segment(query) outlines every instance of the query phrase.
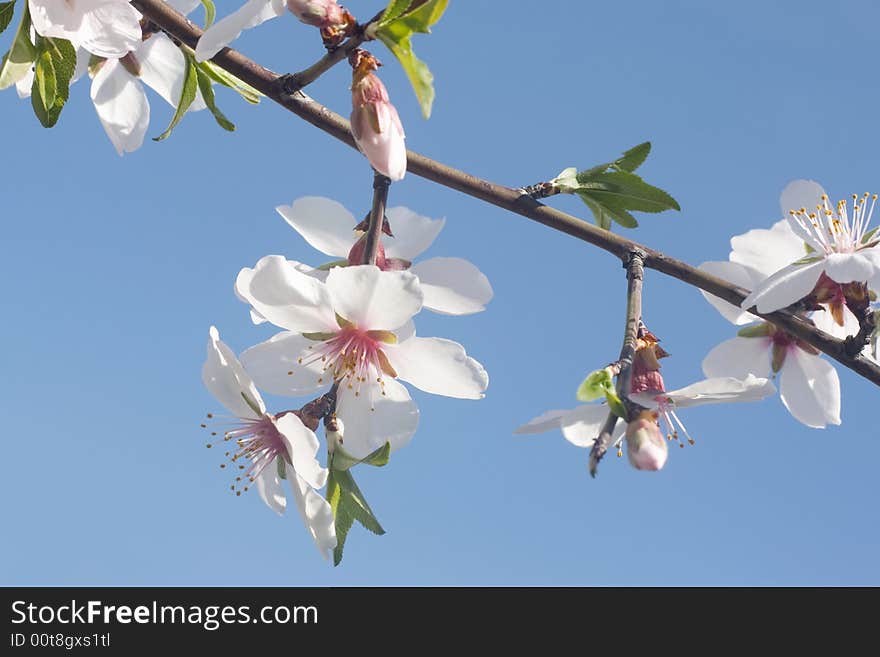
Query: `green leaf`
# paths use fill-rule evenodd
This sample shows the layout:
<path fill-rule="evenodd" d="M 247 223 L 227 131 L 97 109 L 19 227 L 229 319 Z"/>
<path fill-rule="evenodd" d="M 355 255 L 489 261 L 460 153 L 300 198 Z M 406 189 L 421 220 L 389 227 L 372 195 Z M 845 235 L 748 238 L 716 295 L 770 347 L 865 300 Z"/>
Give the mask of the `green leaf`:
<path fill-rule="evenodd" d="M 205 12 L 205 20 L 204 29 L 208 29 L 213 23 L 215 19 L 216 15 L 216 9 L 213 0 L 201 0 L 201 4 L 203 5 Z"/>
<path fill-rule="evenodd" d="M 284 460 L 281 458 L 276 457 L 276 466 L 278 475 L 280 479 L 286 479 L 286 466 Z"/>
<path fill-rule="evenodd" d="M 57 38 L 39 38 L 36 48 L 37 54 L 34 79 L 31 91 L 31 103 L 36 115 L 44 127 L 51 128 L 56 124 L 69 95 L 69 84 L 76 65 L 76 51 L 69 41 Z"/>
<path fill-rule="evenodd" d="M 765 322 L 761 322 L 763 323 L 750 325 L 741 329 L 737 332 L 737 336 L 746 338 L 765 337 L 769 336 L 771 329 L 771 324 Z"/>
<path fill-rule="evenodd" d="M 27 3 L 24 3 L 23 14 L 10 50 L 4 56 L 0 68 L 0 90 L 8 88 L 26 76 L 30 70 L 37 56 L 37 50 L 30 37 L 31 20 Z"/>
<path fill-rule="evenodd" d="M 35 75 L 33 89 L 37 91 L 35 95 L 41 100 L 45 112 L 48 113 L 55 103 L 57 86 L 54 67 L 51 54 L 50 52 L 44 51 L 39 56 L 35 64 Z"/>
<path fill-rule="evenodd" d="M 448 4 L 448 0 L 428 0 L 419 4 L 415 9 L 397 15 L 391 20 L 381 20 L 375 34 L 397 58 L 407 75 L 419 101 L 424 118 L 429 118 L 435 94 L 433 83 L 433 76 L 426 64 L 415 56 L 411 43 L 411 36 L 415 33 L 430 33 L 430 27 L 440 19 Z M 400 2 L 391 2 L 386 10 L 391 9 L 393 15 L 399 8 Z"/>
<path fill-rule="evenodd" d="M 235 125 L 227 119 L 217 106 L 211 78 L 200 68 L 196 67 L 196 71 L 198 87 L 202 94 L 206 105 L 213 115 L 217 123 L 224 129 L 231 132 L 236 129 Z"/>
<path fill-rule="evenodd" d="M 11 22 L 14 12 L 15 0 L 10 1 L 12 2 L 0 2 L 0 33 L 2 33 L 8 26 Z"/>
<path fill-rule="evenodd" d="M 333 452 L 329 465 L 330 469 L 340 471 L 345 471 L 359 464 L 364 464 L 376 467 L 381 467 L 389 463 L 391 447 L 390 442 L 386 442 L 383 446 L 374 451 L 362 459 L 357 459 L 346 451 L 341 446 L 337 446 Z"/>
<path fill-rule="evenodd" d="M 195 99 L 198 86 L 196 64 L 191 54 L 184 53 L 186 60 L 186 70 L 182 92 L 175 112 L 169 125 L 163 133 L 157 137 L 153 138 L 154 141 L 161 141 L 167 138 L 183 117 Z"/>
<path fill-rule="evenodd" d="M 647 158 L 651 149 L 651 142 L 644 142 L 624 152 L 623 156 L 619 159 L 612 163 L 612 167 L 625 171 L 634 172 Z"/>
<path fill-rule="evenodd" d="M 862 244 L 867 244 L 877 235 L 880 230 L 880 226 L 878 226 L 869 231 L 865 233 L 861 241 Z"/>
<path fill-rule="evenodd" d="M 382 16 L 378 23 L 379 26 L 385 25 L 396 19 L 408 9 L 412 3 L 412 0 L 391 0 L 384 11 Z"/>
<path fill-rule="evenodd" d="M 576 393 L 576 397 L 579 401 L 590 402 L 604 396 L 608 390 L 613 390 L 614 386 L 611 372 L 607 367 L 590 373 L 579 386 Z"/>
<path fill-rule="evenodd" d="M 678 203 L 666 192 L 645 182 L 638 175 L 625 171 L 612 171 L 612 172 L 584 175 L 578 174 L 577 178 L 581 186 L 577 193 L 585 193 L 600 202 L 604 199 L 611 201 L 620 200 L 626 209 L 652 213 L 656 213 L 671 209 L 680 210 Z"/>
<path fill-rule="evenodd" d="M 347 535 L 355 520 L 370 531 L 378 535 L 385 533 L 354 480 L 350 472 L 331 470 L 327 482 L 327 499 L 333 511 L 337 541 L 337 545 L 334 551 L 334 565 L 338 565 L 342 559 L 344 547 Z"/>
<path fill-rule="evenodd" d="M 252 104 L 258 104 L 262 95 L 259 91 L 224 70 L 215 64 L 209 61 L 204 61 L 197 64 L 198 67 L 213 80 L 219 84 L 235 91 L 246 101 Z"/>

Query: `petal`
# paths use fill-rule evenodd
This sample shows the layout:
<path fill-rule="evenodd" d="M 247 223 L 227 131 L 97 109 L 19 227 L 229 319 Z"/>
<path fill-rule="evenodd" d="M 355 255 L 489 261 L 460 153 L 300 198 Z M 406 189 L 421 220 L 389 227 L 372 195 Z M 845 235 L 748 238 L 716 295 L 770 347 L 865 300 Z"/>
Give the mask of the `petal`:
<path fill-rule="evenodd" d="M 542 433 L 556 429 L 561 429 L 561 421 L 562 417 L 569 413 L 569 410 L 550 410 L 535 418 L 514 430 L 513 434 L 531 434 Z"/>
<path fill-rule="evenodd" d="M 295 200 L 291 206 L 278 206 L 276 210 L 311 246 L 324 254 L 338 258 L 347 258 L 356 238 L 354 230 L 356 219 L 342 204 L 328 198 L 313 196 L 308 196 Z"/>
<path fill-rule="evenodd" d="M 301 477 L 313 488 L 322 488 L 326 483 L 328 475 L 328 470 L 322 467 L 315 457 L 319 448 L 319 442 L 314 433 L 303 424 L 299 417 L 292 413 L 287 413 L 276 420 L 275 424 L 287 444 L 289 458 L 296 473 Z M 288 476 L 290 476 L 290 468 L 287 468 Z"/>
<path fill-rule="evenodd" d="M 197 44 L 195 52 L 196 60 L 200 62 L 210 59 L 240 35 L 243 30 L 257 26 L 263 22 L 280 15 L 283 10 L 283 4 L 279 11 L 277 5 L 269 0 L 248 0 L 240 9 L 218 21 L 205 31 Z"/>
<path fill-rule="evenodd" d="M 391 442 L 391 450 L 395 451 L 408 444 L 417 429 L 419 420 L 419 409 L 404 386 L 393 379 L 384 379 L 384 396 L 378 386 L 372 385 L 364 387 L 357 396 L 347 387 L 340 387 L 337 403 L 337 414 L 344 422 L 343 449 L 356 458 L 363 458 L 382 446 L 387 442 Z"/>
<path fill-rule="evenodd" d="M 141 146 L 149 123 L 150 109 L 146 95 L 140 82 L 123 68 L 117 61 L 107 59 L 92 81 L 91 96 L 101 123 L 119 155 L 136 150 Z"/>
<path fill-rule="evenodd" d="M 338 330 L 329 291 L 321 281 L 300 271 L 295 261 L 289 261 L 282 256 L 267 256 L 258 261 L 253 269 L 245 268 L 240 271 L 235 284 L 236 293 L 254 308 L 261 317 L 278 326 L 299 333 Z"/>
<path fill-rule="evenodd" d="M 295 503 L 300 514 L 319 551 L 325 559 L 329 559 L 330 554 L 337 544 L 333 514 L 331 506 L 324 498 L 308 485 L 306 481 L 295 473 L 288 475 Z"/>
<path fill-rule="evenodd" d="M 843 313 L 844 324 L 841 327 L 835 320 L 827 305 L 823 304 L 824 309 L 811 313 L 810 318 L 814 325 L 820 330 L 836 338 L 843 339 L 851 335 L 856 335 L 860 329 L 858 318 L 853 313 L 847 306 L 844 306 Z"/>
<path fill-rule="evenodd" d="M 267 505 L 271 509 L 280 515 L 282 515 L 286 507 L 286 499 L 278 472 L 277 464 L 273 461 L 258 474 L 255 481 L 259 495 Z"/>
<path fill-rule="evenodd" d="M 586 404 L 578 407 L 568 412 L 560 421 L 563 436 L 570 442 L 576 446 L 586 448 L 591 447 L 597 438 L 609 414 L 609 408 L 603 404 Z M 612 433 L 612 440 L 616 441 L 625 431 L 626 423 L 618 421 Z"/>
<path fill-rule="evenodd" d="M 383 272 L 373 265 L 348 266 L 331 269 L 326 281 L 326 286 L 332 299 L 332 305 L 335 312 L 362 329 L 375 330 L 393 330 L 403 325 L 421 309 L 423 296 L 416 276 L 408 272 L 400 271 Z"/>
<path fill-rule="evenodd" d="M 385 252 L 387 258 L 400 258 L 412 260 L 429 248 L 445 224 L 445 219 L 434 220 L 418 214 L 406 207 L 399 206 L 387 209 L 386 216 L 394 236 L 389 240 L 385 240 Z"/>
<path fill-rule="evenodd" d="M 826 257 L 825 274 L 835 282 L 843 284 L 853 282 L 866 282 L 872 279 L 875 273 L 874 263 L 857 251 L 856 253 L 832 253 Z"/>
<path fill-rule="evenodd" d="M 323 370 L 320 358 L 307 360 L 312 353 L 309 348 L 319 343 L 308 340 L 298 333 L 282 332 L 268 340 L 250 348 L 241 354 L 241 362 L 261 388 L 272 394 L 287 396 L 297 396 L 313 394 L 331 382 L 331 377 L 326 377 L 322 380 Z M 298 362 L 299 358 L 304 358 L 304 365 Z"/>
<path fill-rule="evenodd" d="M 746 310 L 756 306 L 758 312 L 769 313 L 786 307 L 804 298 L 811 292 L 826 266 L 826 260 L 822 259 L 812 263 L 800 265 L 791 265 L 777 272 L 766 279 L 749 294 L 740 306 Z"/>
<path fill-rule="evenodd" d="M 480 363 L 467 355 L 463 346 L 456 342 L 440 338 L 427 338 L 413 337 L 396 345 L 389 345 L 386 351 L 389 360 L 399 378 L 426 392 L 464 399 L 481 399 L 488 385 L 488 375 Z"/>
<path fill-rule="evenodd" d="M 186 15 L 193 11 L 201 4 L 201 0 L 164 0 L 166 4 L 182 14 Z"/>
<path fill-rule="evenodd" d="M 182 94 L 186 69 L 186 61 L 182 52 L 166 35 L 160 33 L 152 36 L 144 42 L 136 54 L 141 67 L 140 79 L 155 91 L 173 107 L 177 108 Z M 199 92 L 188 111 L 195 111 L 205 108 L 204 102 Z"/>
<path fill-rule="evenodd" d="M 773 273 L 806 255 L 804 241 L 794 233 L 788 221 L 783 219 L 775 224 L 771 229 L 755 229 L 731 239 L 732 251 L 729 256 L 730 261 L 744 265 L 753 269 L 760 273 L 762 278 L 768 276 Z M 748 286 L 749 290 L 754 286 Z"/>
<path fill-rule="evenodd" d="M 493 295 L 493 290 L 487 278 L 478 268 L 468 261 L 458 258 L 432 258 L 414 265 L 409 271 L 417 276 L 424 296 L 423 304 L 425 308 L 442 314 L 453 315 L 464 315 L 483 311 Z"/>
<path fill-rule="evenodd" d="M 15 83 L 16 91 L 19 99 L 25 99 L 30 97 L 35 74 L 32 66 L 25 75 Z"/>
<path fill-rule="evenodd" d="M 790 211 L 805 208 L 809 211 L 814 210 L 817 205 L 821 204 L 821 198 L 825 193 L 824 188 L 817 182 L 810 180 L 799 179 L 791 182 L 785 187 L 780 197 L 780 207 L 783 217 L 789 216 Z"/>
<path fill-rule="evenodd" d="M 258 390 L 230 348 L 220 340 L 218 330 L 212 326 L 209 331 L 209 340 L 207 346 L 207 355 L 202 372 L 203 383 L 214 396 L 235 416 L 241 418 L 260 418 L 265 411 L 265 406 Z M 261 413 L 257 414 L 246 401 L 243 392 L 257 405 Z"/>
<path fill-rule="evenodd" d="M 716 377 L 703 380 L 681 389 L 669 392 L 663 395 L 672 401 L 676 407 L 687 407 L 715 403 L 726 403 L 758 401 L 774 394 L 776 389 L 772 382 L 766 378 L 758 378 L 750 374 L 744 379 L 729 377 Z"/>
<path fill-rule="evenodd" d="M 85 12 L 77 37 L 73 39 L 74 44 L 97 56 L 111 58 L 117 58 L 137 49 L 142 41 L 142 32 L 139 22 L 141 14 L 126 2 L 99 0 L 78 0 L 77 6 L 93 5 L 93 8 Z"/>
<path fill-rule="evenodd" d="M 700 264 L 699 269 L 747 290 L 752 290 L 755 285 L 763 279 L 762 275 L 754 269 L 735 262 L 723 261 L 711 261 Z M 757 317 L 713 295 L 701 290 L 703 296 L 725 319 L 737 325 L 742 325 L 758 320 Z"/>
<path fill-rule="evenodd" d="M 703 360 L 702 367 L 704 374 L 708 377 L 734 377 L 740 379 L 744 379 L 750 374 L 764 379 L 770 375 L 770 360 L 769 355 L 770 341 L 766 338 L 751 338 L 737 337 L 721 343 L 711 350 Z"/>
<path fill-rule="evenodd" d="M 793 417 L 810 428 L 823 428 L 828 424 L 840 425 L 840 384 L 836 370 L 831 364 L 819 357 L 808 353 L 798 348 L 791 348 L 788 353 L 781 373 L 780 388 L 782 401 Z"/>

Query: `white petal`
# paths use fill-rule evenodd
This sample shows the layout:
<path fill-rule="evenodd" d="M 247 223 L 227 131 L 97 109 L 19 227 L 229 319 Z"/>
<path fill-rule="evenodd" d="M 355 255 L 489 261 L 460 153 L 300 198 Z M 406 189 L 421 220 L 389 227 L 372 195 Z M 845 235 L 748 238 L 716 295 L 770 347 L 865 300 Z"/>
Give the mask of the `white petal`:
<path fill-rule="evenodd" d="M 326 483 L 328 475 L 328 470 L 322 467 L 315 457 L 319 448 L 319 442 L 314 433 L 303 424 L 299 417 L 292 413 L 287 413 L 275 421 L 276 427 L 287 442 L 288 454 L 294 470 L 301 477 L 313 488 L 322 488 Z M 291 469 L 287 468 L 288 477 Z"/>
<path fill-rule="evenodd" d="M 419 410 L 404 386 L 392 379 L 384 378 L 384 397 L 377 386 L 367 386 L 361 390 L 359 395 L 355 396 L 353 391 L 341 385 L 337 402 L 337 414 L 344 424 L 343 449 L 356 458 L 363 458 L 382 446 L 387 442 L 391 442 L 391 450 L 395 451 L 408 444 L 417 429 L 419 420 Z"/>
<path fill-rule="evenodd" d="M 77 48 L 76 53 L 76 62 L 74 71 L 69 84 L 72 84 L 77 81 L 88 72 L 88 65 L 91 58 L 91 54 L 83 48 Z"/>
<path fill-rule="evenodd" d="M 531 434 L 542 433 L 556 429 L 561 429 L 561 421 L 562 417 L 569 413 L 569 410 L 550 410 L 524 424 L 516 429 L 513 434 Z"/>
<path fill-rule="evenodd" d="M 586 404 L 578 407 L 566 413 L 560 420 L 561 428 L 564 437 L 575 446 L 587 448 L 592 446 L 599 434 L 609 414 L 609 408 L 603 404 Z M 612 434 L 612 439 L 615 440 L 625 432 L 626 423 L 618 421 Z"/>
<path fill-rule="evenodd" d="M 287 396 L 298 396 L 311 394 L 332 383 L 331 378 L 324 375 L 320 358 L 308 360 L 314 353 L 308 349 L 320 343 L 306 339 L 298 333 L 282 332 L 268 340 L 248 349 L 241 354 L 241 362 L 262 389 L 272 394 Z M 304 358 L 304 365 L 298 362 L 299 358 Z"/>
<path fill-rule="evenodd" d="M 276 210 L 311 246 L 324 254 L 338 258 L 346 258 L 356 239 L 354 228 L 357 222 L 354 216 L 341 204 L 328 198 L 313 196 L 308 196 L 295 200 L 291 206 L 278 206 Z"/>
<path fill-rule="evenodd" d="M 142 40 L 142 31 L 139 23 L 140 15 L 131 5 L 124 1 L 77 0 L 78 5 L 89 4 L 95 7 L 86 12 L 74 43 L 95 55 L 110 58 L 117 58 L 137 49 Z"/>
<path fill-rule="evenodd" d="M 387 209 L 386 216 L 394 236 L 393 238 L 385 239 L 384 243 L 386 256 L 390 258 L 400 258 L 412 260 L 429 248 L 445 224 L 445 219 L 434 220 L 418 214 L 406 207 L 400 206 Z"/>
<path fill-rule="evenodd" d="M 203 366 L 202 376 L 204 385 L 235 417 L 257 419 L 265 413 L 265 406 L 258 390 L 230 348 L 220 340 L 218 330 L 212 326 L 209 332 L 206 361 Z M 260 413 L 256 413 L 246 401 L 243 392 L 257 405 Z"/>
<path fill-rule="evenodd" d="M 344 318 L 363 329 L 372 330 L 393 330 L 403 325 L 421 309 L 423 296 L 416 276 L 408 272 L 398 271 L 381 272 L 377 267 L 368 265 L 338 267 L 331 270 L 326 281 L 326 286 L 331 296 L 333 309 Z"/>
<path fill-rule="evenodd" d="M 718 277 L 747 290 L 751 290 L 763 277 L 759 272 L 742 264 L 726 261 L 711 261 L 700 264 L 699 269 Z M 737 325 L 742 325 L 758 320 L 757 317 L 713 295 L 701 290 L 703 296 L 724 318 Z"/>
<path fill-rule="evenodd" d="M 818 329 L 830 335 L 839 339 L 844 339 L 849 336 L 857 334 L 860 329 L 858 318 L 851 312 L 847 306 L 844 306 L 843 313 L 844 324 L 841 326 L 835 321 L 831 312 L 827 310 L 828 306 L 823 303 L 824 310 L 819 310 L 810 314 L 810 319 Z"/>
<path fill-rule="evenodd" d="M 770 229 L 755 229 L 731 238 L 732 251 L 729 256 L 730 261 L 744 265 L 755 270 L 765 277 L 773 273 L 806 255 L 804 241 L 794 233 L 788 221 L 783 219 L 778 222 Z"/>
<path fill-rule="evenodd" d="M 821 204 L 821 198 L 825 193 L 824 188 L 817 182 L 810 180 L 799 179 L 791 182 L 785 187 L 780 197 L 780 207 L 783 217 L 788 217 L 790 211 L 805 208 L 809 211 L 813 211 L 817 205 Z"/>
<path fill-rule="evenodd" d="M 840 425 L 840 384 L 836 370 L 832 365 L 818 356 L 808 353 L 796 347 L 789 350 L 781 373 L 780 388 L 783 403 L 795 419 L 811 428 L 823 428 L 828 424 Z"/>
<path fill-rule="evenodd" d="M 420 285 L 424 295 L 424 308 L 443 314 L 452 315 L 464 315 L 483 311 L 493 295 L 493 290 L 487 278 L 478 268 L 468 261 L 458 258 L 432 258 L 416 264 L 409 271 L 419 277 Z"/>
<path fill-rule="evenodd" d="M 258 474 L 255 481 L 259 495 L 267 505 L 271 509 L 280 515 L 282 515 L 286 507 L 286 499 L 280 477 L 279 476 L 277 463 L 273 461 Z"/>
<path fill-rule="evenodd" d="M 426 392 L 464 399 L 481 399 L 488 385 L 488 375 L 481 364 L 467 355 L 463 346 L 456 342 L 440 338 L 427 338 L 413 337 L 396 345 L 390 345 L 386 351 L 390 364 L 396 371 L 399 378 Z"/>
<path fill-rule="evenodd" d="M 308 530 L 315 542 L 319 551 L 325 559 L 329 559 L 330 554 L 337 544 L 334 519 L 331 506 L 321 495 L 311 488 L 303 478 L 289 470 L 288 478 L 297 508 Z"/>
<path fill-rule="evenodd" d="M 283 10 L 283 4 L 279 12 L 276 4 L 268 0 L 248 0 L 240 9 L 216 22 L 204 32 L 197 45 L 195 52 L 196 60 L 200 62 L 211 58 L 237 38 L 243 30 L 254 27 L 270 19 L 280 15 Z"/>
<path fill-rule="evenodd" d="M 835 282 L 843 284 L 853 282 L 866 282 L 872 279 L 875 274 L 875 267 L 871 260 L 863 256 L 860 252 L 843 254 L 835 253 L 826 256 L 825 274 Z"/>
<path fill-rule="evenodd" d="M 667 399 L 677 407 L 682 408 L 706 404 L 744 402 L 758 401 L 774 394 L 776 389 L 772 382 L 766 378 L 758 378 L 750 374 L 744 379 L 729 377 L 714 377 L 697 382 L 678 390 L 663 393 L 659 396 Z M 659 405 L 654 401 L 640 400 L 638 395 L 630 395 L 630 399 L 649 408 L 655 408 Z"/>
<path fill-rule="evenodd" d="M 245 268 L 240 271 L 235 284 L 236 294 L 251 305 L 259 315 L 277 326 L 300 333 L 338 330 L 329 291 L 322 282 L 299 271 L 296 261 L 289 261 L 282 256 L 267 256 L 259 260 L 253 269 Z"/>
<path fill-rule="evenodd" d="M 150 109 L 146 95 L 140 82 L 123 68 L 117 60 L 107 59 L 92 81 L 91 96 L 101 123 L 119 155 L 136 150 L 141 146 L 149 123 Z"/>
<path fill-rule="evenodd" d="M 15 83 L 17 94 L 20 99 L 25 99 L 30 97 L 35 74 L 32 66 L 25 75 Z"/>
<path fill-rule="evenodd" d="M 166 35 L 159 33 L 152 36 L 144 42 L 137 52 L 136 56 L 141 66 L 141 80 L 155 91 L 173 107 L 177 108 L 182 94 L 186 69 L 186 61 L 182 52 Z M 198 111 L 206 106 L 198 91 L 197 96 L 191 105 L 188 111 Z"/>
<path fill-rule="evenodd" d="M 704 374 L 708 377 L 733 377 L 744 380 L 749 374 L 763 378 L 768 377 L 771 369 L 769 352 L 770 342 L 768 338 L 751 338 L 737 337 L 721 343 L 711 350 L 703 360 L 702 367 Z"/>
<path fill-rule="evenodd" d="M 749 309 L 756 306 L 758 312 L 769 313 L 786 307 L 804 298 L 811 292 L 825 268 L 826 263 L 823 259 L 816 262 L 800 265 L 791 265 L 777 272 L 766 279 L 749 294 L 740 306 L 744 309 Z"/>

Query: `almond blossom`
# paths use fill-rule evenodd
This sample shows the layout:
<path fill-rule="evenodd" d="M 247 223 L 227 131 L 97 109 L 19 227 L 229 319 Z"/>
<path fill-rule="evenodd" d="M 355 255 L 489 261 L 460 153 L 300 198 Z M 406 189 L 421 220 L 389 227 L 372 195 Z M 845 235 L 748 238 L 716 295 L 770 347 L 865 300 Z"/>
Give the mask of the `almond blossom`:
<path fill-rule="evenodd" d="M 379 244 L 376 265 L 383 270 L 406 270 L 418 276 L 423 295 L 423 308 L 446 315 L 464 315 L 482 311 L 494 295 L 491 286 L 485 275 L 469 261 L 460 258 L 436 257 L 413 264 L 413 260 L 430 246 L 443 227 L 445 219 L 433 220 L 419 215 L 406 207 L 393 207 L 386 211 L 386 233 L 391 239 Z M 343 259 L 332 264 L 353 265 L 361 264 L 365 234 L 353 215 L 338 202 L 322 197 L 302 197 L 289 206 L 280 206 L 275 209 L 310 245 L 328 256 Z M 307 272 L 323 279 L 327 277 L 327 266 Z"/>
<path fill-rule="evenodd" d="M 758 285 L 746 298 L 741 305 L 745 310 L 754 307 L 761 313 L 771 312 L 788 306 L 802 299 L 811 293 L 823 275 L 837 284 L 867 283 L 873 287 L 880 287 L 880 240 L 869 226 L 877 196 L 866 193 L 862 196 L 852 195 L 851 215 L 846 201 L 840 201 L 833 207 L 823 188 L 814 181 L 798 180 L 789 184 L 783 192 L 783 203 L 788 209 L 787 221 L 794 233 L 810 247 L 810 254 L 776 272 Z"/>
<path fill-rule="evenodd" d="M 80 47 L 97 56 L 118 58 L 137 48 L 141 40 L 140 15 L 126 0 L 27 0 L 32 23 L 36 32 L 42 36 L 67 39 L 76 47 Z"/>
<path fill-rule="evenodd" d="M 757 401 L 775 393 L 775 387 L 768 379 L 747 375 L 741 379 L 730 377 L 713 377 L 670 392 L 656 390 L 629 394 L 630 400 L 645 408 L 630 423 L 618 422 L 612 433 L 612 445 L 619 447 L 625 438 L 628 442 L 627 449 L 630 462 L 636 469 L 658 470 L 666 463 L 665 448 L 658 445 L 657 437 L 661 436 L 659 422 L 665 423 L 667 440 L 679 440 L 679 430 L 693 443 L 677 413 L 677 409 L 707 404 Z M 604 404 L 586 404 L 571 410 L 551 410 L 516 429 L 514 434 L 528 434 L 541 433 L 559 428 L 567 440 L 578 447 L 591 448 L 598 437 L 609 413 L 609 408 Z"/>
<path fill-rule="evenodd" d="M 273 415 L 267 412 L 262 398 L 250 377 L 229 347 L 221 341 L 217 329 L 211 326 L 202 377 L 205 385 L 233 416 L 216 447 L 224 448 L 231 443 L 235 447 L 225 453 L 236 479 L 231 488 L 239 495 L 254 484 L 265 503 L 280 515 L 285 511 L 287 500 L 281 480 L 288 480 L 295 504 L 320 552 L 327 559 L 337 544 L 333 514 L 330 504 L 316 491 L 327 483 L 328 471 L 314 458 L 320 446 L 315 434 L 292 412 Z"/>
<path fill-rule="evenodd" d="M 346 424 L 346 451 L 356 457 L 364 457 L 388 441 L 394 450 L 408 442 L 414 432 L 417 418 L 387 426 L 373 425 L 380 404 L 391 402 L 409 409 L 412 401 L 398 378 L 426 392 L 464 399 L 482 399 L 489 379 L 481 364 L 467 355 L 462 345 L 446 339 L 416 337 L 411 319 L 422 307 L 423 296 L 417 276 L 405 271 L 381 271 L 377 266 L 363 265 L 332 269 L 324 282 L 300 272 L 296 263 L 279 256 L 266 256 L 252 269 L 242 269 L 235 284 L 238 293 L 258 314 L 285 331 L 244 352 L 240 358 L 260 387 L 274 394 L 297 396 L 311 394 L 334 383 L 338 384 L 337 411 Z M 406 417 L 405 413 L 397 412 L 383 417 Z"/>

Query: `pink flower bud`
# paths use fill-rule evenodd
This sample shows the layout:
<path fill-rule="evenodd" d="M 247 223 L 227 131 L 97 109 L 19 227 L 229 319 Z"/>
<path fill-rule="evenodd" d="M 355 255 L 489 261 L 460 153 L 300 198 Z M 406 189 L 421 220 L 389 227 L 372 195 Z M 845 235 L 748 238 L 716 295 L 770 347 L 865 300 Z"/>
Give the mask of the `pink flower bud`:
<path fill-rule="evenodd" d="M 329 27 L 344 22 L 344 10 L 337 4 L 336 0 L 287 0 L 287 9 L 303 23 L 321 28 Z"/>
<path fill-rule="evenodd" d="M 372 72 L 379 65 L 376 59 L 362 51 L 355 51 L 357 63 L 353 73 L 351 128 L 357 146 L 366 157 L 375 170 L 393 180 L 400 180 L 405 176 L 407 162 L 404 131 L 396 109 L 390 102 L 386 88 L 379 78 Z"/>
<path fill-rule="evenodd" d="M 662 435 L 655 414 L 651 411 L 643 411 L 639 416 L 628 424 L 625 435 L 628 459 L 631 465 L 638 470 L 649 470 L 654 471 L 662 469 L 666 462 L 668 454 L 667 444 Z"/>

